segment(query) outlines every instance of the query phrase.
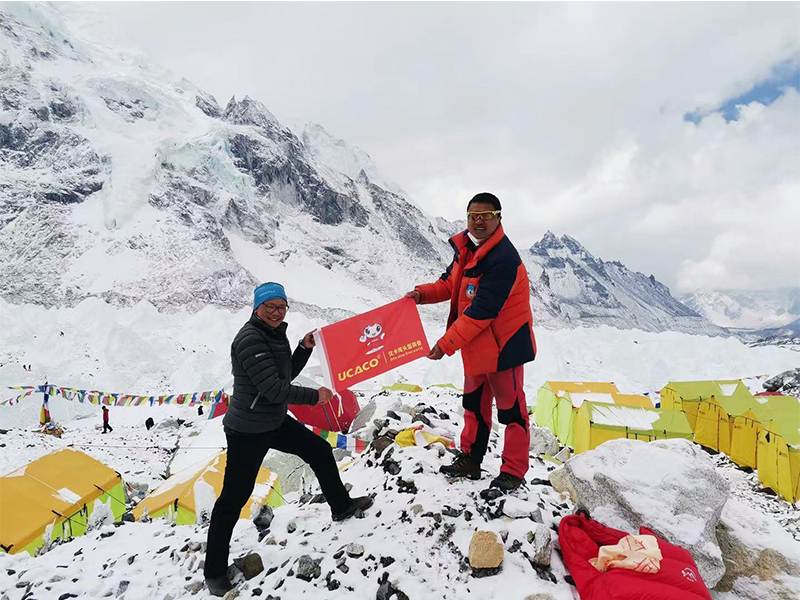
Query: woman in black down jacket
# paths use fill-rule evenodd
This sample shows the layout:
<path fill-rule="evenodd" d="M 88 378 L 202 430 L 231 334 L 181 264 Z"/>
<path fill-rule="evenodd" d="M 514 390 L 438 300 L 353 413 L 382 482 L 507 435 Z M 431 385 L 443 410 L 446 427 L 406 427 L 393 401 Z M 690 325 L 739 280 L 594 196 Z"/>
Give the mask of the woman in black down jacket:
<path fill-rule="evenodd" d="M 232 587 L 227 575 L 229 546 L 233 529 L 242 509 L 253 491 L 258 471 L 269 448 L 299 456 L 313 469 L 332 512 L 333 521 L 340 521 L 372 505 L 372 498 L 365 496 L 351 499 L 341 480 L 330 445 L 286 413 L 288 404 L 324 404 L 330 401 L 333 392 L 323 387 L 317 390 L 290 384 L 307 363 L 315 344 L 312 333 L 306 334 L 292 353 L 286 333 L 287 325 L 284 321 L 288 306 L 284 287 L 271 281 L 257 287 L 254 293 L 254 313 L 236 336 L 231 347 L 231 354 L 234 388 L 229 408 L 222 421 L 227 439 L 227 461 L 222 491 L 214 507 L 209 528 L 204 573 L 207 587 L 213 595 L 222 596 Z"/>

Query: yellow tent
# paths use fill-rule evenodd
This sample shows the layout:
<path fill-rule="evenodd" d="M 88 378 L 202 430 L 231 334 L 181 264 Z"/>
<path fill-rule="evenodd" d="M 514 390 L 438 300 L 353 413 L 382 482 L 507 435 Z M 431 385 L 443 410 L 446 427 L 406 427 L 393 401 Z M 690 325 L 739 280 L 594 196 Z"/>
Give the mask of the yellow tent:
<path fill-rule="evenodd" d="M 716 381 L 693 381 L 669 382 L 661 391 L 661 409 L 683 411 L 686 415 L 691 427 L 695 430 L 699 406 L 702 399 L 714 397 L 729 396 L 741 388 L 747 389 L 740 380 L 720 380 Z"/>
<path fill-rule="evenodd" d="M 797 502 L 800 498 L 800 401 L 794 397 L 784 396 L 771 396 L 769 400 L 769 407 L 772 414 L 772 420 L 763 424 L 758 437 L 757 465 L 759 479 L 765 487 L 770 488 L 789 502 Z"/>
<path fill-rule="evenodd" d="M 227 452 L 222 452 L 199 465 L 195 465 L 175 474 L 145 497 L 132 511 L 137 520 L 141 519 L 146 508 L 148 517 L 153 518 L 164 517 L 180 525 L 197 523 L 197 510 L 207 509 L 210 513 L 214 503 L 221 493 L 227 456 Z M 250 498 L 241 511 L 240 518 L 256 518 L 261 505 L 266 504 L 275 508 L 283 503 L 278 475 L 264 468 L 260 468 L 254 491 Z"/>
<path fill-rule="evenodd" d="M 571 402 L 564 400 L 565 394 L 570 392 L 581 393 L 610 393 L 619 391 L 615 384 L 599 382 L 580 382 L 546 381 L 538 391 L 534 415 L 536 425 L 550 429 L 558 437 L 566 437 L 571 426 L 570 417 L 572 410 Z M 566 405 L 562 409 L 564 424 L 559 423 L 559 407 L 562 403 Z"/>
<path fill-rule="evenodd" d="M 650 441 L 657 439 L 674 438 L 692 439 L 692 432 L 684 413 L 677 411 L 663 411 L 654 409 L 651 404 L 647 407 L 628 406 L 587 401 L 583 403 L 578 412 L 575 425 L 574 446 L 576 454 L 593 449 L 608 440 L 622 438 Z"/>
<path fill-rule="evenodd" d="M 13 472 L 0 478 L 0 545 L 5 552 L 12 554 L 23 551 L 33 554 L 49 540 L 60 538 L 65 539 L 84 534 L 96 500 L 108 505 L 117 521 L 126 510 L 124 485 L 120 474 L 84 453 L 69 449 L 64 449 L 44 456 Z"/>
<path fill-rule="evenodd" d="M 385 391 L 400 391 L 416 393 L 424 391 L 421 387 L 415 384 L 403 383 L 398 382 L 390 386 L 384 386 L 382 389 Z"/>
<path fill-rule="evenodd" d="M 751 407 L 743 414 L 733 417 L 732 422 L 731 444 L 729 457 L 739 466 L 757 469 L 758 438 L 765 424 L 771 420 L 772 413 L 768 401 L 764 400 L 762 405 L 760 398 L 755 397 Z"/>
<path fill-rule="evenodd" d="M 695 442 L 705 447 L 731 455 L 734 419 L 755 410 L 756 400 L 743 384 L 727 389 L 721 386 L 723 393 L 730 390 L 731 394 L 717 395 L 707 398 L 703 398 L 698 402 L 694 435 Z M 737 448 L 737 455 L 743 455 L 756 454 L 756 437 L 740 436 Z M 744 447 L 748 440 L 751 444 L 750 448 Z"/>
<path fill-rule="evenodd" d="M 607 382 L 561 382 L 547 381 L 538 392 L 535 414 L 535 421 L 538 426 L 549 428 L 563 444 L 570 446 L 575 445 L 575 423 L 577 414 L 584 402 L 592 402 L 644 408 L 654 408 L 652 403 L 647 396 L 620 393 L 615 384 Z"/>

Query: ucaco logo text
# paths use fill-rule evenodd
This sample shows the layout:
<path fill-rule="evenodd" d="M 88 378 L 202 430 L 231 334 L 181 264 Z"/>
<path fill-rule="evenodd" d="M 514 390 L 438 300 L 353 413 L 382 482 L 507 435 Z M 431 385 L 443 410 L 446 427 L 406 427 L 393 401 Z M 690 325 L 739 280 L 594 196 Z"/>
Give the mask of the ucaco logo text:
<path fill-rule="evenodd" d="M 338 377 L 339 381 L 345 381 L 345 380 L 356 376 L 366 371 L 376 367 L 380 364 L 380 360 L 378 358 L 374 358 L 366 362 L 353 368 L 348 369 L 345 371 L 338 373 Z"/>

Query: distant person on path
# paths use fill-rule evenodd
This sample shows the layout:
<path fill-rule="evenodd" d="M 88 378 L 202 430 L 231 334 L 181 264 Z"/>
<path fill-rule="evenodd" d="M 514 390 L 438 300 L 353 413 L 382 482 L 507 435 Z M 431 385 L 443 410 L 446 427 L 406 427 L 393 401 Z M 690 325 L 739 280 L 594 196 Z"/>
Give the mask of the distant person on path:
<path fill-rule="evenodd" d="M 426 356 L 434 361 L 461 351 L 465 375 L 463 398 L 464 426 L 461 436 L 461 452 L 451 465 L 441 467 L 440 471 L 448 476 L 481 478 L 480 466 L 488 447 L 492 421 L 492 402 L 496 401 L 499 422 L 506 425 L 500 473 L 491 483 L 492 487 L 510 491 L 522 485 L 529 466 L 529 421 L 525 394 L 523 389 L 524 375 L 523 364 L 534 360 L 536 351 L 529 297 L 530 293 L 528 274 L 516 249 L 502 230 L 500 200 L 491 193 L 479 193 L 467 205 L 467 229 L 451 238 L 450 243 L 455 252 L 453 262 L 435 283 L 417 286 L 405 295 L 422 304 L 450 301 L 450 312 L 445 333 Z"/>
<path fill-rule="evenodd" d="M 268 451 L 272 449 L 296 455 L 309 464 L 318 479 L 334 521 L 341 521 L 372 505 L 370 496 L 351 498 L 343 484 L 329 444 L 286 413 L 289 404 L 326 404 L 332 397 L 332 391 L 323 387 L 317 390 L 290 384 L 307 364 L 315 343 L 312 333 L 307 333 L 292 352 L 286 333 L 287 325 L 284 321 L 288 309 L 287 296 L 282 285 L 270 281 L 255 288 L 252 316 L 236 335 L 231 347 L 231 357 L 234 388 L 223 423 L 227 441 L 227 461 L 221 494 L 214 506 L 209 527 L 204 573 L 207 587 L 211 595 L 222 596 L 232 588 L 227 574 L 230 538 L 241 511 L 253 491 L 257 474 Z"/>
<path fill-rule="evenodd" d="M 113 430 L 109 423 L 109 411 L 107 406 L 102 406 L 103 416 L 103 429 L 102 434 L 113 431 Z"/>

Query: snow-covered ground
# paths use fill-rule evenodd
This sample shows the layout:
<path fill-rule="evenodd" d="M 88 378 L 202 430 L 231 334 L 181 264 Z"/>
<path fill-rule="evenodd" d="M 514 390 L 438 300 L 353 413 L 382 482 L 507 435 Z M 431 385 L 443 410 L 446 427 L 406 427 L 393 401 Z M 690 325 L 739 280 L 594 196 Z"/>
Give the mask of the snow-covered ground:
<path fill-rule="evenodd" d="M 326 504 L 309 503 L 297 493 L 286 494 L 287 505 L 277 508 L 269 532 L 261 536 L 251 521 L 239 521 L 232 542 L 231 558 L 257 551 L 266 569 L 250 581 L 239 581 L 239 598 L 310 598 L 339 600 L 376 597 L 384 578 L 411 599 L 458 598 L 520 600 L 540 594 L 553 600 L 573 600 L 576 596 L 557 551 L 553 553 L 550 569 L 532 565 L 533 538 L 540 512 L 544 526 L 554 529 L 561 517 L 575 510 L 570 500 L 543 483 L 555 465 L 532 456 L 527 487 L 514 497 L 486 500 L 479 495 L 500 468 L 501 428 L 492 433 L 482 481 L 447 481 L 437 470 L 451 458 L 439 445 L 428 448 L 391 446 L 378 457 L 373 448 L 355 458 L 342 458 L 342 479 L 353 486 L 353 494 L 375 494 L 375 504 L 362 518 L 332 524 Z M 129 523 L 116 527 L 109 523 L 37 557 L 0 555 L 0 588 L 9 600 L 38 599 L 119 597 L 128 600 L 209 597 L 201 582 L 206 525 L 174 527 L 160 520 L 150 523 Z M 65 421 L 67 431 L 61 441 L 14 428 L 3 436 L 3 468 L 19 466 L 37 455 L 64 444 L 92 443 L 84 450 L 122 472 L 123 477 L 156 483 L 171 461 L 172 473 L 186 467 L 219 442 L 220 420 L 206 420 L 189 407 L 163 407 L 157 415 L 161 423 L 177 416 L 188 421 L 180 428 L 169 426 L 146 433 L 143 424 L 149 408 L 112 408 L 114 432 L 104 435 L 95 430 L 100 416 Z M 411 424 L 412 417 L 405 412 L 421 403 L 436 410 L 425 414 L 437 434 L 456 437 L 461 425 L 458 392 L 433 388 L 417 394 L 380 391 L 362 398 L 376 401 L 376 418 L 383 419 L 392 408 L 401 420 L 388 419 L 389 427 L 400 429 Z M 749 477 L 720 458 L 714 462 L 732 483 L 732 496 L 747 505 L 774 516 L 797 536 L 798 510 L 760 493 Z M 474 530 L 497 531 L 505 549 L 501 575 L 476 579 L 465 561 Z M 319 561 L 319 574 L 306 581 L 297 577 L 301 555 Z M 340 552 L 352 543 L 364 547 L 359 557 Z M 154 452 L 151 446 L 180 447 L 175 453 Z M 736 599 L 733 594 L 718 594 L 717 599 Z"/>

